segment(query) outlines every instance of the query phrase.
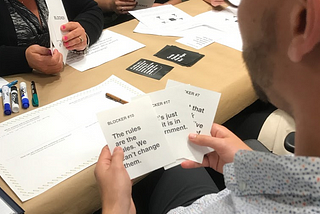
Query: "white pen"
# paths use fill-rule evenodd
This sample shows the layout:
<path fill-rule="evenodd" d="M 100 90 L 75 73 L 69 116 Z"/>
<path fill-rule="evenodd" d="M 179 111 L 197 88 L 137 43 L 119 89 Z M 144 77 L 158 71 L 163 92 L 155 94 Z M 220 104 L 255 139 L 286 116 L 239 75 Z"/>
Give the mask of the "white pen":
<path fill-rule="evenodd" d="M 18 97 L 19 97 L 18 93 L 17 88 L 16 86 L 12 86 L 11 89 L 11 94 L 12 112 L 16 113 L 19 112 L 20 107 L 19 106 Z"/>

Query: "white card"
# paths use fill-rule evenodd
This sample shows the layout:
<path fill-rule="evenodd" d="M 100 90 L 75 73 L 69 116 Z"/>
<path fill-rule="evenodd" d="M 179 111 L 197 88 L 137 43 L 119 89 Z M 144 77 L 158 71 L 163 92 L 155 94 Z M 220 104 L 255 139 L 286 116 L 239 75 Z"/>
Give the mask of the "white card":
<path fill-rule="evenodd" d="M 188 36 L 181 38 L 175 41 L 180 43 L 191 47 L 196 49 L 200 49 L 214 42 L 215 41 L 214 39 L 204 35 L 192 35 Z"/>
<path fill-rule="evenodd" d="M 64 24 L 68 23 L 68 20 L 62 1 L 56 0 L 46 0 L 47 6 L 49 11 L 48 22 L 49 31 L 50 37 L 50 45 L 52 53 L 54 49 L 57 49 L 63 56 L 63 62 L 66 63 L 66 59 L 67 57 L 68 51 L 63 44 L 63 43 L 62 39 L 64 35 L 60 29 L 60 27 Z M 55 47 L 52 47 L 52 43 L 53 45 Z"/>
<path fill-rule="evenodd" d="M 190 113 L 193 121 L 196 127 L 196 133 L 201 134 L 210 135 L 211 128 L 214 121 L 214 117 L 215 117 L 219 102 L 221 95 L 220 93 L 213 91 L 201 88 L 187 84 L 182 83 L 172 80 L 168 80 L 167 83 L 166 88 L 174 87 L 183 85 L 185 92 L 188 97 L 188 106 L 190 109 Z"/>
<path fill-rule="evenodd" d="M 137 0 L 137 4 L 134 9 L 135 10 L 143 9 L 152 7 L 153 3 L 154 5 L 154 0 Z"/>
<path fill-rule="evenodd" d="M 204 147 L 198 146 L 189 142 L 188 135 L 196 132 L 196 127 L 191 119 L 190 110 L 188 107 L 188 96 L 186 96 L 184 89 L 182 84 L 182 87 L 174 87 L 150 93 L 142 96 L 149 96 L 152 101 L 152 104 L 157 114 L 157 118 L 160 120 L 163 131 L 171 148 L 176 160 L 184 158 L 195 161 L 200 163 L 202 162 L 204 153 L 203 150 Z M 133 98 L 134 99 L 138 99 L 140 96 Z"/>
<path fill-rule="evenodd" d="M 124 151 L 124 159 L 123 163 L 131 179 L 133 179 L 139 176 L 169 164 L 175 161 L 173 155 L 171 154 L 169 146 L 161 128 L 161 125 L 158 120 L 149 98 L 148 97 L 144 97 L 136 101 L 131 102 L 120 107 L 101 112 L 97 114 L 98 120 L 103 132 L 111 151 L 117 146 L 121 146 Z"/>

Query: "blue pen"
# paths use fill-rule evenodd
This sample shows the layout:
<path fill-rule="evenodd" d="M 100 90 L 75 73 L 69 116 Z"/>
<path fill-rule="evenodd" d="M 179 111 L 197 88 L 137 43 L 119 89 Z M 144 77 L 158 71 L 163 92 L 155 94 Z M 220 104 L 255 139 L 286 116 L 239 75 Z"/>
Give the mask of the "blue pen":
<path fill-rule="evenodd" d="M 10 86 L 16 85 L 18 82 L 18 80 L 15 80 L 5 85 L 8 86 L 10 88 L 12 87 Z M 0 88 L 0 94 L 2 92 L 2 88 Z"/>

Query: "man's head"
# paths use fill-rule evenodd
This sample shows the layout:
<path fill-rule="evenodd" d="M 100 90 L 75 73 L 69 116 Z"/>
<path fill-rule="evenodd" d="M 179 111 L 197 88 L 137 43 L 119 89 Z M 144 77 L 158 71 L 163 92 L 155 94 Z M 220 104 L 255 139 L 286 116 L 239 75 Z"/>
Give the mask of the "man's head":
<path fill-rule="evenodd" d="M 243 56 L 248 69 L 255 89 L 260 97 L 265 100 L 267 99 L 278 107 L 286 111 L 294 116 L 294 111 L 299 111 L 303 103 L 309 103 L 311 98 L 307 99 L 311 91 L 316 91 L 320 92 L 320 48 L 318 44 L 320 43 L 320 0 L 242 0 L 239 10 L 239 23 L 243 41 Z"/>

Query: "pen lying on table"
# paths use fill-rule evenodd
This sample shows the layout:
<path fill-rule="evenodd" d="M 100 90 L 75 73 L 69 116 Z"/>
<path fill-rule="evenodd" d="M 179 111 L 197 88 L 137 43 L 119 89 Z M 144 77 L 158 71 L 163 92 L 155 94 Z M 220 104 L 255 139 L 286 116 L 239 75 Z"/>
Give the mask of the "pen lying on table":
<path fill-rule="evenodd" d="M 128 103 L 128 102 L 116 96 L 109 93 L 106 93 L 106 98 L 110 99 L 114 101 L 119 102 L 119 103 L 124 104 Z"/>

